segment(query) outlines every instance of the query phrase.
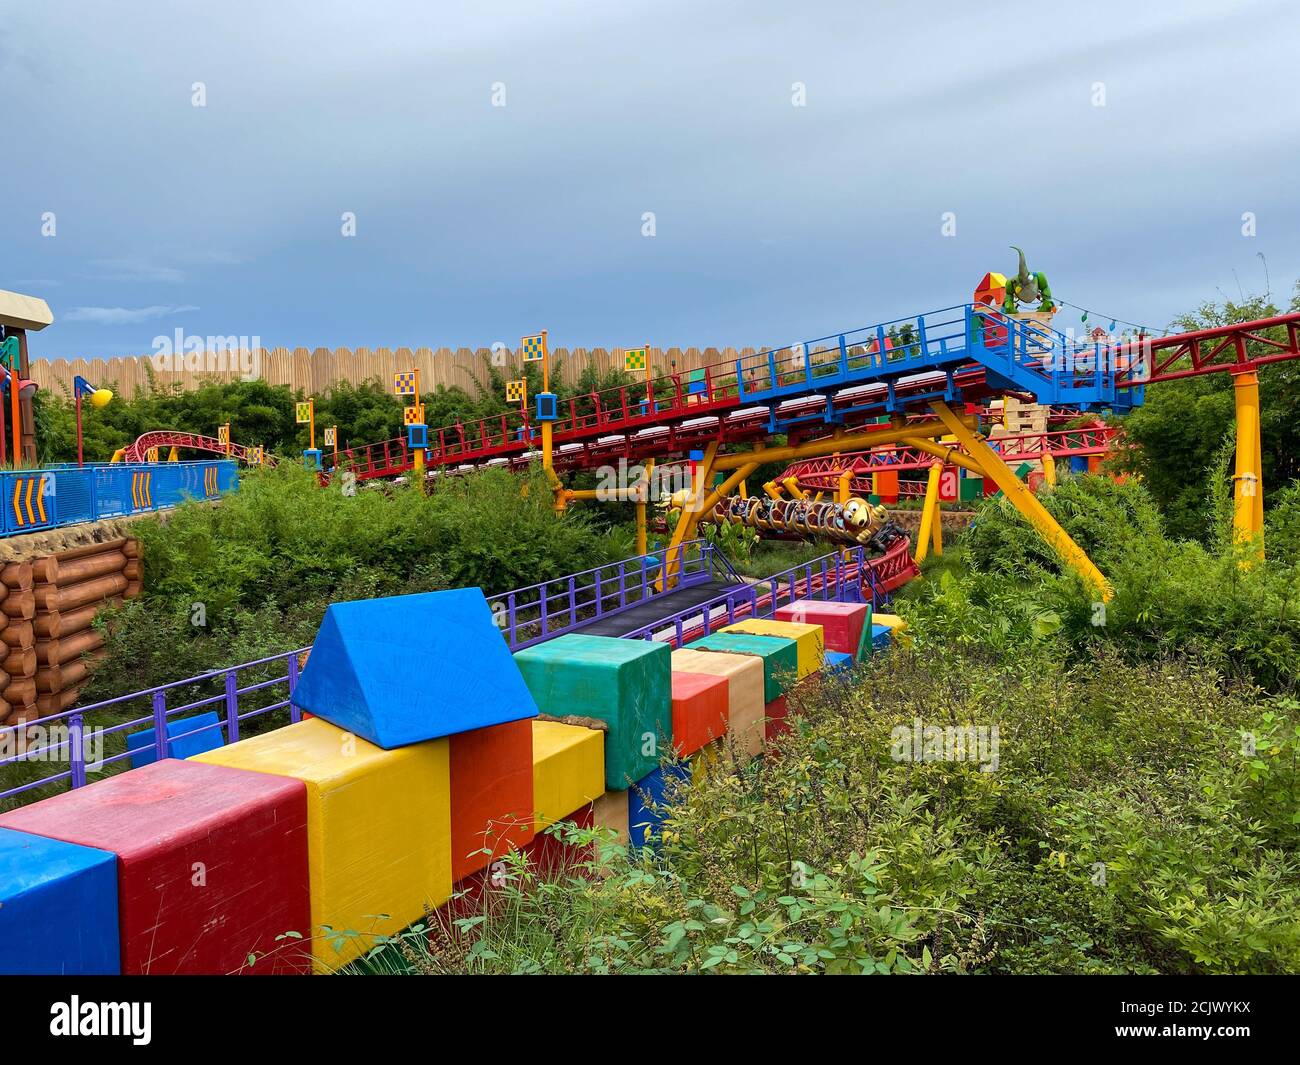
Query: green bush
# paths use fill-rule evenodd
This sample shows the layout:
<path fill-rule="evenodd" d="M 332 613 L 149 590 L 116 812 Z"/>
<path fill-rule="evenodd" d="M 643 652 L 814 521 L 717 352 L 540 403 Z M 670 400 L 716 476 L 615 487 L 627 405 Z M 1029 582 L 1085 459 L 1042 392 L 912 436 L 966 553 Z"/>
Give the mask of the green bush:
<path fill-rule="evenodd" d="M 1134 664 L 1107 650 L 1092 659 L 1066 662 L 1038 647 L 996 663 L 976 648 L 895 649 L 842 682 L 806 683 L 792 698 L 797 731 L 780 742 L 780 756 L 742 765 L 726 755 L 672 795 L 659 854 L 629 857 L 602 840 L 601 876 L 545 879 L 516 856 L 473 914 L 380 945 L 360 970 L 412 972 L 781 973 L 1276 973 L 1300 971 L 1300 828 L 1297 803 L 1300 703 L 1266 699 L 1207 667 L 1170 659 Z M 896 761 L 896 727 L 909 733 L 918 718 L 925 724 L 998 727 L 998 747 L 988 772 L 972 761 Z M 559 829 L 577 842 L 597 840 L 599 833 Z"/>

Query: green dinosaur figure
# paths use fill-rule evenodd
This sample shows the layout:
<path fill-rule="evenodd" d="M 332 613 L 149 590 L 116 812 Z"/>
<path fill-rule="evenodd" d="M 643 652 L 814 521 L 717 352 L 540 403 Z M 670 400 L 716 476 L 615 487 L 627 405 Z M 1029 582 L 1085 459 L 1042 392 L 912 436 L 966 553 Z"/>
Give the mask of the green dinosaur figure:
<path fill-rule="evenodd" d="M 1051 297 L 1051 291 L 1045 274 L 1038 272 L 1030 273 L 1027 268 L 1025 253 L 1019 247 L 1010 246 L 1019 253 L 1019 269 L 1017 275 L 1007 279 L 1003 309 L 1006 314 L 1013 314 L 1018 310 L 1021 303 L 1030 303 L 1040 300 L 1038 310 L 1044 312 L 1053 310 L 1055 305 Z"/>

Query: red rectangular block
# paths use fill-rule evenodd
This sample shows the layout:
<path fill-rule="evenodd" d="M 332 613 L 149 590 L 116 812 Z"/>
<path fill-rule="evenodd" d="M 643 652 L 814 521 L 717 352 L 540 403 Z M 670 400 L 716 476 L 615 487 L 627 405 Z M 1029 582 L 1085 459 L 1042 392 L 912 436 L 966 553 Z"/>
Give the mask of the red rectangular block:
<path fill-rule="evenodd" d="M 673 742 L 678 757 L 685 757 L 700 749 L 708 743 L 725 735 L 728 725 L 729 692 L 727 677 L 706 674 L 674 671 L 671 675 L 671 693 Z"/>
<path fill-rule="evenodd" d="M 862 631 L 870 612 L 868 604 L 850 603 L 806 599 L 778 608 L 774 619 L 782 621 L 821 625 L 824 631 L 825 650 L 856 655 Z"/>
<path fill-rule="evenodd" d="M 541 879 L 553 880 L 585 875 L 595 856 L 594 844 L 569 843 L 548 830 L 537 834 L 525 850 L 531 864 Z M 594 824 L 594 813 L 592 804 L 588 804 L 566 817 L 565 822 L 573 822 L 578 828 L 591 829 Z"/>
<path fill-rule="evenodd" d="M 2 826 L 116 853 L 118 861 L 119 927 L 123 974 L 203 974 L 308 972 L 311 961 L 302 943 L 311 933 L 305 784 L 296 779 L 188 761 L 165 759 L 1 815 Z M 287 932 L 299 932 L 304 939 L 275 941 Z M 257 955 L 256 965 L 248 966 L 249 954 Z"/>
<path fill-rule="evenodd" d="M 452 874 L 453 884 L 488 866 L 496 858 L 527 843 L 534 838 L 532 719 L 525 719 L 454 734 L 449 737 Z"/>
<path fill-rule="evenodd" d="M 783 695 L 765 705 L 765 738 L 769 741 L 792 730 L 788 720 L 789 712 L 787 700 L 787 696 Z"/>

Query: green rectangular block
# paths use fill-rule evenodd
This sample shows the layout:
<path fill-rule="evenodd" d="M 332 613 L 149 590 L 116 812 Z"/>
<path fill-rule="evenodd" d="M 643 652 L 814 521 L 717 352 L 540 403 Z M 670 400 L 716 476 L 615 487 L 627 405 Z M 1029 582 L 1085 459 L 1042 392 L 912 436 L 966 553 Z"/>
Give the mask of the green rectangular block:
<path fill-rule="evenodd" d="M 959 483 L 959 500 L 964 501 L 983 499 L 984 482 L 982 477 L 971 476 L 969 477 L 962 477 Z"/>
<path fill-rule="evenodd" d="M 785 691 L 796 683 L 798 672 L 797 644 L 795 640 L 779 637 L 735 633 L 717 632 L 688 644 L 693 649 L 702 649 L 739 654 L 755 655 L 762 658 L 764 670 L 765 702 L 770 702 L 780 697 Z"/>
<path fill-rule="evenodd" d="M 654 770 L 659 764 L 661 753 L 672 750 L 671 647 L 661 642 L 570 634 L 517 652 L 514 657 L 527 686 L 542 713 L 559 717 L 574 715 L 595 718 L 608 724 L 604 747 L 606 788 L 622 791 Z"/>

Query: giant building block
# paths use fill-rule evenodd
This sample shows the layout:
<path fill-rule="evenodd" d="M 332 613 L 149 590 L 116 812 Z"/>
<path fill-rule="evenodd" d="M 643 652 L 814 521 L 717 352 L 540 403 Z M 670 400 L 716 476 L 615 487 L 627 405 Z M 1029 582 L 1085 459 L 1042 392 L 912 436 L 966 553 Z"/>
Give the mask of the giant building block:
<path fill-rule="evenodd" d="M 629 798 L 627 790 L 616 790 L 605 792 L 592 803 L 592 823 L 594 828 L 615 832 L 616 842 L 625 844 L 629 842 Z"/>
<path fill-rule="evenodd" d="M 718 632 L 695 641 L 687 646 L 691 649 L 736 654 L 748 654 L 759 658 L 763 662 L 764 680 L 764 703 L 775 700 L 796 682 L 798 673 L 798 654 L 795 640 L 782 637 L 754 635 L 744 633 Z"/>
<path fill-rule="evenodd" d="M 497 857 L 527 844 L 534 836 L 533 731 L 534 721 L 521 720 L 464 732 L 449 737 L 452 881 L 457 882 L 490 864 Z"/>
<path fill-rule="evenodd" d="M 190 761 L 165 759 L 0 815 L 0 826 L 115 853 L 122 974 L 201 974 L 303 972 L 308 965 L 302 940 L 276 941 L 285 933 L 309 934 L 311 921 L 308 881 L 307 796 L 302 781 Z M 259 956 L 254 966 L 247 963 L 250 953 Z M 67 914 L 69 920 L 82 920 L 82 914 Z"/>
<path fill-rule="evenodd" d="M 552 880 L 585 875 L 590 868 L 595 856 L 593 844 L 566 841 L 563 828 L 551 827 L 545 831 L 540 830 L 525 851 L 535 872 L 542 878 Z M 594 825 L 594 804 L 588 803 L 565 816 L 562 821 L 570 822 L 578 829 L 591 829 Z"/>
<path fill-rule="evenodd" d="M 787 696 L 782 695 L 765 706 L 765 738 L 770 741 L 793 730 L 788 722 L 789 712 Z"/>
<path fill-rule="evenodd" d="M 571 634 L 517 652 L 514 658 L 541 712 L 558 717 L 573 715 L 591 717 L 606 722 L 609 728 L 605 735 L 605 770 L 607 790 L 624 789 L 653 770 L 672 743 L 671 681 L 670 649 L 668 643 Z"/>
<path fill-rule="evenodd" d="M 628 818 L 630 841 L 634 848 L 657 847 L 660 841 L 667 810 L 682 781 L 689 780 L 691 773 L 689 763 L 675 763 L 660 766 L 628 790 Z"/>
<path fill-rule="evenodd" d="M 600 730 L 550 721 L 533 720 L 532 725 L 533 787 L 536 831 L 540 834 L 544 828 L 558 821 L 569 819 L 574 812 L 588 806 L 604 793 L 604 733 Z"/>
<path fill-rule="evenodd" d="M 801 680 L 821 669 L 825 650 L 825 640 L 823 626 L 815 623 L 760 619 L 750 619 L 723 627 L 720 632 L 780 637 L 794 640 L 796 644 L 796 679 Z"/>
<path fill-rule="evenodd" d="M 706 744 L 725 735 L 728 729 L 728 714 L 729 687 L 726 678 L 703 673 L 673 671 L 671 681 L 674 750 L 679 758 L 683 758 L 699 750 Z"/>
<path fill-rule="evenodd" d="M 225 772 L 255 770 L 242 775 L 271 780 L 274 773 L 305 786 L 311 878 L 310 904 L 311 950 L 317 971 L 328 971 L 346 964 L 373 946 L 373 935 L 393 933 L 420 918 L 426 904 L 437 906 L 450 895 L 452 883 L 448 740 L 436 740 L 387 751 L 315 717 L 196 756 L 188 764 L 229 767 Z"/>
<path fill-rule="evenodd" d="M 673 650 L 671 657 L 672 669 L 685 672 L 712 675 L 726 679 L 728 687 L 728 731 L 734 738 L 737 749 L 752 757 L 761 753 L 764 745 L 764 671 L 761 659 L 751 655 L 728 654 L 688 648 Z"/>
<path fill-rule="evenodd" d="M 38 975 L 117 975 L 120 971 L 117 892 L 117 859 L 113 853 L 0 827 L 0 973 L 9 976 Z"/>
<path fill-rule="evenodd" d="M 804 599 L 779 608 L 775 612 L 776 620 L 798 622 L 823 626 L 825 650 L 849 654 L 856 654 L 863 626 L 871 619 L 871 607 L 867 604 Z"/>
<path fill-rule="evenodd" d="M 454 590 L 332 604 L 327 611 L 294 694 L 294 704 L 385 749 L 535 716 L 538 710 L 523 681 L 482 594 L 478 589 Z"/>

